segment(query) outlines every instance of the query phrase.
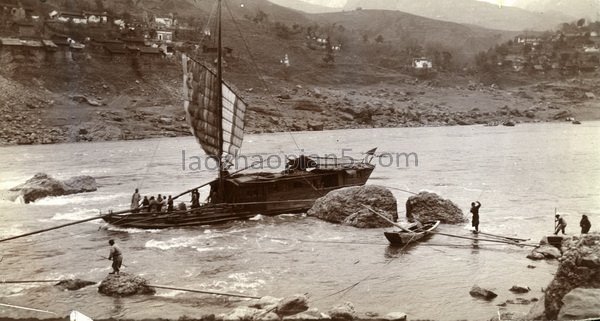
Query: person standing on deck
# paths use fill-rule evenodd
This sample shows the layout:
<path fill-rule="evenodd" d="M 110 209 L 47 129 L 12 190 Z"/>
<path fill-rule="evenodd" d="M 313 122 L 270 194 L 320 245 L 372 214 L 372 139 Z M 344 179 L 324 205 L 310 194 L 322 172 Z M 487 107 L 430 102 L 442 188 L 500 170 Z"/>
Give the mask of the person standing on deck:
<path fill-rule="evenodd" d="M 472 214 L 472 225 L 475 229 L 476 232 L 478 232 L 479 220 L 479 208 L 481 207 L 481 203 L 478 201 L 471 203 L 471 207 L 470 211 Z"/>
<path fill-rule="evenodd" d="M 168 196 L 167 205 L 167 212 L 172 212 L 173 210 L 173 200 L 171 195 Z"/>
<path fill-rule="evenodd" d="M 139 212 L 139 206 L 140 200 L 141 198 L 137 188 L 136 188 L 131 200 L 131 209 L 133 213 L 135 213 Z"/>
<path fill-rule="evenodd" d="M 119 275 L 119 271 L 122 264 L 123 257 L 122 254 L 121 250 L 115 245 L 115 241 L 112 239 L 108 241 L 111 247 L 109 255 L 108 260 L 112 260 L 112 266 L 113 272 L 108 273 L 110 274 L 114 274 Z"/>
<path fill-rule="evenodd" d="M 147 213 L 149 210 L 149 205 L 150 203 L 147 196 L 144 196 L 143 200 L 142 201 L 142 206 Z"/>
<path fill-rule="evenodd" d="M 554 235 L 557 235 L 559 231 L 562 231 L 562 234 L 565 235 L 565 229 L 567 225 L 567 224 L 564 218 L 563 218 L 558 214 L 556 214 L 555 217 L 555 223 L 557 223 L 555 230 Z"/>
<path fill-rule="evenodd" d="M 582 215 L 582 218 L 580 222 L 581 232 L 581 234 L 587 234 L 589 231 L 591 227 L 591 223 L 588 218 L 587 215 Z"/>
<path fill-rule="evenodd" d="M 157 200 L 156 209 L 157 212 L 161 212 L 164 205 L 164 200 L 161 194 L 158 194 Z"/>

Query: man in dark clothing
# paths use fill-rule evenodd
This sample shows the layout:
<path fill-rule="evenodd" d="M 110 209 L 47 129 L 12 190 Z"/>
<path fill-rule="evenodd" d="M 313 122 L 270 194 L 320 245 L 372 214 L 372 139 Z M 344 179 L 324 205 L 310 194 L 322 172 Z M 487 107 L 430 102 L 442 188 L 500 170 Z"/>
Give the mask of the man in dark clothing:
<path fill-rule="evenodd" d="M 158 204 L 154 196 L 151 196 L 149 200 L 149 203 L 148 212 L 155 212 Z"/>
<path fill-rule="evenodd" d="M 142 207 L 144 207 L 144 209 L 147 213 L 149 211 L 149 207 L 148 209 L 150 203 L 147 196 L 144 196 L 144 197 L 142 201 Z"/>
<path fill-rule="evenodd" d="M 587 234 L 589 231 L 591 227 L 591 223 L 588 218 L 587 215 L 582 215 L 582 218 L 580 222 L 581 232 L 583 234 Z"/>
<path fill-rule="evenodd" d="M 167 205 L 167 212 L 172 212 L 173 210 L 173 200 L 171 195 L 168 196 Z"/>
<path fill-rule="evenodd" d="M 119 271 L 122 264 L 123 259 L 121 250 L 115 245 L 115 241 L 111 239 L 110 241 L 109 239 L 109 244 L 111 248 L 108 259 L 113 261 L 112 266 L 113 272 L 108 273 L 110 274 L 115 274 L 119 275 Z"/>
<path fill-rule="evenodd" d="M 478 201 L 471 203 L 471 207 L 470 211 L 472 214 L 472 225 L 475 229 L 476 232 L 478 232 L 479 220 L 479 208 L 481 207 L 481 203 Z"/>
<path fill-rule="evenodd" d="M 565 235 L 565 229 L 567 225 L 566 221 L 558 214 L 556 214 L 555 217 L 555 222 L 557 223 L 554 234 L 557 235 L 559 231 L 562 231 L 562 234 Z"/>
<path fill-rule="evenodd" d="M 164 200 L 161 195 L 162 194 L 158 194 L 157 201 L 157 203 L 156 208 L 157 212 L 161 212 L 164 205 Z"/>

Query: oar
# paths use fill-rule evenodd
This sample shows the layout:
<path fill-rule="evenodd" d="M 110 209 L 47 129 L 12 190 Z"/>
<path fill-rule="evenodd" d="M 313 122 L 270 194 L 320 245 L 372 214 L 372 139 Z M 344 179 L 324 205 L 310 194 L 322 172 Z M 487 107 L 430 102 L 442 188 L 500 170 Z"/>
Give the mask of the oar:
<path fill-rule="evenodd" d="M 235 294 L 219 292 L 200 290 L 191 289 L 174 287 L 169 286 L 157 285 L 153 285 L 149 284 L 146 286 L 156 288 L 173 290 L 190 292 L 207 294 L 211 294 L 224 296 L 237 297 L 245 298 L 260 299 L 260 297 L 247 295 L 239 294 Z"/>
<path fill-rule="evenodd" d="M 526 239 L 511 237 L 505 236 L 492 234 L 490 233 L 478 232 L 475 234 L 480 234 L 489 236 L 501 238 L 515 241 L 519 242 L 523 241 L 527 241 L 530 239 Z"/>
<path fill-rule="evenodd" d="M 370 211 L 375 214 L 379 216 L 388 222 L 397 227 L 401 229 L 406 232 L 410 233 L 414 233 L 414 231 L 409 230 L 394 222 L 388 218 L 375 211 L 371 208 L 363 204 L 359 204 Z"/>
<path fill-rule="evenodd" d="M 76 221 L 69 223 L 52 227 L 31 232 L 23 234 L 2 239 L 0 239 L 0 243 L 3 242 L 32 235 L 33 235 L 61 228 L 86 222 L 101 219 L 113 215 L 118 214 L 122 214 L 131 212 L 131 209 L 118 212 L 113 212 L 81 220 Z"/>

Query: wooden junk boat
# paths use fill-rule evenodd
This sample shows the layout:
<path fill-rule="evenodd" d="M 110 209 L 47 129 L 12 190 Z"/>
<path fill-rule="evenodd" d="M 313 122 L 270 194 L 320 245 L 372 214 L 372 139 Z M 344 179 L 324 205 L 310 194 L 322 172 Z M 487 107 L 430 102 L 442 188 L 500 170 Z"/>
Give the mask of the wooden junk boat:
<path fill-rule="evenodd" d="M 221 27 L 221 1 L 219 0 L 217 19 L 218 34 L 216 71 L 185 55 L 182 56 L 184 105 L 187 121 L 192 132 L 207 156 L 212 157 L 219 162 L 218 179 L 198 187 L 209 185 L 211 189 L 209 202 L 193 209 L 177 210 L 168 213 L 162 212 L 147 212 L 145 208 L 136 213 L 125 214 L 124 211 L 102 217 L 105 221 L 115 226 L 137 228 L 153 229 L 213 224 L 240 219 L 247 219 L 258 214 L 273 215 L 306 211 L 312 206 L 315 200 L 333 190 L 344 187 L 364 185 L 375 167 L 370 163 L 375 149 L 370 150 L 362 161 L 355 161 L 340 164 L 318 158 L 314 159 L 302 156 L 289 161 L 285 171 L 278 173 L 247 173 L 229 174 L 226 166 L 241 147 L 243 139 L 246 104 L 222 78 Z M 182 196 L 190 190 L 175 197 Z"/>
<path fill-rule="evenodd" d="M 440 223 L 440 221 L 431 221 L 421 224 L 423 225 L 414 224 L 405 230 L 401 230 L 390 232 L 384 232 L 385 237 L 387 238 L 391 245 L 399 246 L 406 245 L 418 241 L 431 234 L 432 231 L 435 230 Z"/>

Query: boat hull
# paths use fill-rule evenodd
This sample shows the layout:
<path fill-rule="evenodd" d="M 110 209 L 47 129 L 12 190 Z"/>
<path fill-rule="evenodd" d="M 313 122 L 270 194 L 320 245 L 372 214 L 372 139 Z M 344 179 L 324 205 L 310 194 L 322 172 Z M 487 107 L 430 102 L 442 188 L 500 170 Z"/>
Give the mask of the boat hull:
<path fill-rule="evenodd" d="M 440 222 L 439 221 L 425 222 L 420 230 L 416 225 L 410 229 L 415 231 L 411 233 L 404 231 L 400 231 L 384 232 L 385 236 L 391 245 L 401 246 L 416 242 L 426 237 L 430 236 L 432 231 L 436 229 Z"/>
<path fill-rule="evenodd" d="M 226 182 L 225 187 L 224 203 L 207 203 L 198 208 L 171 212 L 146 212 L 110 215 L 103 218 L 109 224 L 126 228 L 157 229 L 176 227 L 184 227 L 201 225 L 220 224 L 233 220 L 246 220 L 259 214 L 269 216 L 281 214 L 305 212 L 312 207 L 317 198 L 321 197 L 333 190 L 345 187 L 359 186 L 364 185 L 374 169 L 372 165 L 365 165 L 358 168 L 335 170 L 323 170 L 282 175 L 273 177 L 266 174 L 253 174 L 254 178 L 247 176 L 236 176 Z"/>

